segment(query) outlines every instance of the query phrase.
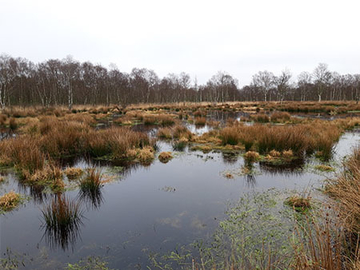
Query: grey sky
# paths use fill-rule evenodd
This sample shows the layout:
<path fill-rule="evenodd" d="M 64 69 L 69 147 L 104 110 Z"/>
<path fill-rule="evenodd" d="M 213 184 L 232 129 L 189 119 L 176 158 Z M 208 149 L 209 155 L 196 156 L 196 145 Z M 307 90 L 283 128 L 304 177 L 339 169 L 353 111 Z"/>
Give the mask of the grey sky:
<path fill-rule="evenodd" d="M 89 61 L 107 66 L 111 63 L 115 63 L 121 71 L 130 72 L 133 67 L 152 69 L 161 77 L 171 73 L 188 72 L 193 80 L 196 75 L 199 83 L 204 83 L 219 70 L 226 71 L 239 80 L 241 86 L 251 81 L 251 76 L 260 70 L 268 70 L 277 74 L 288 67 L 296 77 L 302 71 L 312 72 L 319 62 L 328 63 L 329 69 L 342 73 L 360 73 L 360 38 L 359 31 L 360 21 L 358 0 L 325 1 L 321 0 L 288 0 L 208 1 L 184 0 L 180 1 L 162 0 L 115 1 L 107 0 L 98 1 L 68 0 L 59 1 L 41 0 L 0 0 L 0 53 L 5 53 L 15 57 L 23 57 L 35 62 L 39 62 L 53 58 L 61 59 L 69 55 L 80 61 Z"/>

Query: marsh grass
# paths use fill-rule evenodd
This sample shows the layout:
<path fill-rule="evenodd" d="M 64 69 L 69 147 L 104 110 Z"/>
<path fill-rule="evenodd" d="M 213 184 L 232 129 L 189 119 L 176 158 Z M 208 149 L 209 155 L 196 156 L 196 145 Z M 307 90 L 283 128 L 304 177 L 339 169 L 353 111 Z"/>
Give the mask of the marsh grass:
<path fill-rule="evenodd" d="M 328 182 L 324 190 L 333 198 L 339 202 L 339 213 L 343 220 L 344 220 L 347 227 L 351 232 L 360 233 L 360 148 L 355 148 L 350 158 L 343 163 L 343 169 L 336 177 L 332 179 L 328 179 Z"/>
<path fill-rule="evenodd" d="M 173 157 L 171 153 L 172 152 L 161 152 L 158 157 L 158 160 L 159 158 L 160 162 L 165 163 L 169 162 Z"/>
<path fill-rule="evenodd" d="M 276 112 L 272 113 L 270 117 L 272 123 L 273 122 L 283 122 L 290 121 L 291 119 L 291 115 L 287 112 Z"/>
<path fill-rule="evenodd" d="M 206 122 L 207 121 L 205 117 L 196 117 L 195 120 L 195 122 L 194 122 L 196 126 L 200 127 L 201 126 L 205 126 Z"/>
<path fill-rule="evenodd" d="M 57 195 L 51 202 L 50 204 L 45 206 L 42 210 L 42 215 L 44 223 L 46 230 L 45 232 L 52 247 L 60 246 L 64 250 L 68 249 L 69 244 L 74 244 L 78 236 L 78 233 L 81 223 L 82 225 L 83 211 L 81 208 L 80 203 L 73 200 L 71 200 L 63 195 Z"/>
<path fill-rule="evenodd" d="M 14 191 L 11 191 L 7 193 L 0 197 L 0 210 L 5 211 L 9 211 L 17 207 L 21 201 L 21 197 L 19 193 L 15 193 Z"/>
<path fill-rule="evenodd" d="M 85 173 L 85 176 L 80 181 L 80 186 L 81 190 L 95 191 L 99 189 L 103 186 L 102 181 L 102 175 L 101 170 L 100 170 L 96 168 L 88 168 Z"/>
<path fill-rule="evenodd" d="M 81 177 L 84 172 L 81 168 L 69 167 L 68 167 L 64 170 L 64 174 L 68 177 L 69 180 L 79 179 L 77 178 Z"/>
<path fill-rule="evenodd" d="M 100 169 L 94 168 L 88 168 L 85 173 L 85 176 L 80 181 L 80 187 L 79 196 L 80 200 L 85 202 L 88 206 L 89 204 L 94 208 L 96 208 L 101 207 L 100 206 L 103 201 L 103 197 L 102 192 L 101 190 L 104 185 L 103 182 L 103 176 Z"/>
<path fill-rule="evenodd" d="M 306 196 L 296 195 L 298 194 L 288 197 L 283 203 L 293 208 L 298 212 L 304 212 L 311 208 L 311 197 L 309 196 L 304 197 Z"/>

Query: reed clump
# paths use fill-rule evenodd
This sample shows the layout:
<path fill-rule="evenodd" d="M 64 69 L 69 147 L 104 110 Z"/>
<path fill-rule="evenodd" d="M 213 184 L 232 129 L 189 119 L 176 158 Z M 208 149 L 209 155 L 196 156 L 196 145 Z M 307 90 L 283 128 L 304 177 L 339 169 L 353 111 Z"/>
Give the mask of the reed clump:
<path fill-rule="evenodd" d="M 82 223 L 81 220 L 83 216 L 83 211 L 79 202 L 74 201 L 76 200 L 71 200 L 63 195 L 57 195 L 51 202 L 49 205 L 45 206 L 42 210 L 42 214 L 48 236 L 55 243 L 65 249 L 67 248 L 68 244 L 74 242 L 76 238 L 78 233 L 79 227 Z"/>
<path fill-rule="evenodd" d="M 0 197 L 0 209 L 3 211 L 9 211 L 17 207 L 21 200 L 20 194 L 17 193 L 13 191 L 11 191 L 7 193 Z"/>
<path fill-rule="evenodd" d="M 254 162 L 259 160 L 260 158 L 260 154 L 257 152 L 253 151 L 249 151 L 244 154 L 244 159 L 249 162 Z"/>
<path fill-rule="evenodd" d="M 166 163 L 170 161 L 173 157 L 171 153 L 172 152 L 161 152 L 158 157 L 158 158 L 162 163 Z"/>
<path fill-rule="evenodd" d="M 102 174 L 100 170 L 95 168 L 90 168 L 86 170 L 86 174 L 84 178 L 80 180 L 80 187 L 82 191 L 95 191 L 99 190 L 102 186 Z"/>
<path fill-rule="evenodd" d="M 84 172 L 81 168 L 69 167 L 68 167 L 64 170 L 64 174 L 68 177 L 69 180 L 78 179 Z"/>
<path fill-rule="evenodd" d="M 150 146 L 147 146 L 142 149 L 141 148 L 138 152 L 137 158 L 141 163 L 145 164 L 149 164 L 153 161 L 155 157 L 154 153 L 154 149 Z"/>

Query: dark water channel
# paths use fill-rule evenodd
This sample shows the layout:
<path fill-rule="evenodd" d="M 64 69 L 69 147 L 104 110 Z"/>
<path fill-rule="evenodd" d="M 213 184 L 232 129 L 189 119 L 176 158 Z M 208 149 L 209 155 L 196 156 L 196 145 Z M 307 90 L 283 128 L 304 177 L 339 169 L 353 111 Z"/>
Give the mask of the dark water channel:
<path fill-rule="evenodd" d="M 73 263 L 88 256 L 100 256 L 110 263 L 108 267 L 118 269 L 147 269 L 149 252 L 163 253 L 174 250 L 177 246 L 186 245 L 197 239 L 204 239 L 210 235 L 224 216 L 227 202 L 238 199 L 242 194 L 255 190 L 265 190 L 270 188 L 303 190 L 321 185 L 321 181 L 327 176 L 312 171 L 313 161 L 290 168 L 276 169 L 256 164 L 252 175 L 241 175 L 240 168 L 245 164 L 242 157 L 229 154 L 192 152 L 185 148 L 185 152 L 175 152 L 175 156 L 169 163 L 163 164 L 156 160 L 149 166 L 139 166 L 122 169 L 102 166 L 103 173 L 112 176 L 113 180 L 102 188 L 100 199 L 95 206 L 91 202 L 82 204 L 84 212 L 77 230 L 65 244 L 47 233 L 43 225 L 42 214 L 43 205 L 49 203 L 53 195 L 45 194 L 39 197 L 39 193 L 27 187 L 21 187 L 13 173 L 5 173 L 7 181 L 0 186 L 0 194 L 14 190 L 30 196 L 29 201 L 15 210 L 0 217 L 0 245 L 2 257 L 10 249 L 24 258 L 25 269 L 62 269 L 68 262 Z M 348 132 L 342 136 L 335 149 L 334 160 L 339 161 L 346 155 L 351 154 L 351 148 L 357 144 L 360 138 L 360 134 L 356 132 Z M 172 151 L 170 143 L 158 142 L 159 151 Z M 79 191 L 75 188 L 66 192 L 66 196 L 77 200 Z M 89 167 L 88 163 L 82 159 L 75 161 L 77 167 Z M 226 172 L 233 173 L 234 179 L 228 179 L 224 176 Z"/>

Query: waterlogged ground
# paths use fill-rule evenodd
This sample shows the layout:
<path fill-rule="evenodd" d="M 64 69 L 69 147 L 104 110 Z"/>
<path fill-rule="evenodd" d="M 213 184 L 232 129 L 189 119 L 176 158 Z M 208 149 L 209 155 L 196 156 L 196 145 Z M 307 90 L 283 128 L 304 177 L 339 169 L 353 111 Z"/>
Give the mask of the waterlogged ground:
<path fill-rule="evenodd" d="M 43 206 L 49 203 L 53 195 L 45 194 L 20 185 L 13 172 L 3 172 L 7 180 L 0 185 L 1 193 L 12 190 L 20 192 L 28 197 L 28 201 L 17 209 L 0 217 L 1 240 L 0 244 L 2 258 L 9 256 L 27 269 L 62 269 L 69 263 L 74 263 L 89 256 L 99 256 L 108 263 L 109 268 L 122 269 L 144 269 L 150 264 L 148 256 L 154 253 L 163 254 L 170 252 L 183 245 L 188 245 L 196 240 L 209 238 L 224 218 L 228 203 L 239 199 L 242 195 L 256 191 L 262 191 L 272 188 L 283 190 L 297 190 L 301 193 L 311 191 L 316 195 L 316 188 L 321 187 L 324 179 L 333 174 L 316 171 L 313 167 L 320 162 L 312 159 L 306 163 L 280 169 L 255 163 L 250 173 L 244 174 L 244 162 L 242 156 L 237 156 L 230 153 L 204 153 L 186 149 L 182 152 L 174 152 L 174 158 L 165 165 L 156 159 L 150 166 L 117 167 L 101 164 L 102 171 L 111 181 L 105 184 L 101 193 L 94 201 L 82 199 L 83 216 L 77 230 L 64 236 L 64 239 L 55 238 L 46 231 L 42 217 Z M 330 165 L 340 169 L 340 162 L 360 140 L 360 134 L 355 131 L 344 134 L 335 148 L 334 158 Z M 75 188 L 66 192 L 66 196 L 79 201 L 79 191 Z M 158 142 L 159 151 L 173 151 L 170 143 Z M 92 165 L 82 159 L 74 161 L 76 167 L 88 167 Z M 196 132 L 205 132 L 207 128 L 197 130 L 191 127 Z"/>

